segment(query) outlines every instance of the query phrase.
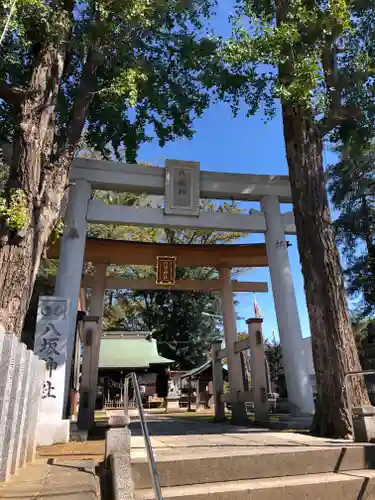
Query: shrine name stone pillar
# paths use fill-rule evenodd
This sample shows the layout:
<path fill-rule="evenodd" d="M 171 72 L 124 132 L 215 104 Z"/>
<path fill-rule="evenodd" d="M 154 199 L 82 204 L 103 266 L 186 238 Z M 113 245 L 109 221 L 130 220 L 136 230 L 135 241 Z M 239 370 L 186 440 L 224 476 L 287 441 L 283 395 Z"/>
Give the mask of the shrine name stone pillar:
<path fill-rule="evenodd" d="M 224 329 L 225 344 L 227 355 L 227 360 L 231 400 L 232 416 L 231 420 L 233 424 L 241 425 L 248 422 L 246 410 L 244 402 L 239 400 L 239 393 L 244 392 L 244 385 L 242 373 L 242 367 L 240 357 L 240 353 L 235 353 L 235 344 L 238 340 L 235 309 L 234 306 L 231 276 L 231 272 L 229 268 L 220 268 L 221 291 Z"/>
<path fill-rule="evenodd" d="M 246 321 L 248 328 L 248 336 L 251 356 L 250 359 L 251 368 L 252 388 L 255 416 L 255 420 L 259 422 L 268 421 L 268 415 L 267 375 L 265 359 L 263 338 L 262 331 L 262 324 L 263 320 L 259 318 L 251 318 Z"/>
<path fill-rule="evenodd" d="M 261 199 L 261 208 L 265 214 L 267 225 L 267 231 L 265 235 L 268 259 L 278 325 L 284 368 L 289 400 L 291 404 L 291 410 L 296 413 L 313 414 L 314 410 L 313 396 L 307 366 L 305 359 L 300 321 L 294 287 L 283 223 L 278 196 L 266 196 Z"/>
<path fill-rule="evenodd" d="M 87 228 L 86 216 L 91 195 L 91 184 L 84 180 L 78 180 L 70 187 L 68 203 L 65 218 L 65 228 L 61 241 L 58 272 L 56 277 L 55 296 L 62 297 L 69 299 L 69 332 L 67 340 L 67 357 L 64 396 L 65 408 L 68 401 L 72 358 L 74 349 L 75 339 L 77 309 L 79 300 L 81 281 L 83 271 L 85 247 Z"/>
<path fill-rule="evenodd" d="M 71 367 L 67 355 L 67 348 L 69 336 L 71 332 L 70 309 L 69 299 L 57 297 L 39 297 L 38 312 L 36 328 L 34 352 L 46 362 L 42 392 L 42 397 L 39 410 L 37 433 L 37 445 L 42 446 L 68 442 L 70 435 L 70 421 L 63 418 L 65 405 L 64 390 L 66 384 L 67 366 Z"/>

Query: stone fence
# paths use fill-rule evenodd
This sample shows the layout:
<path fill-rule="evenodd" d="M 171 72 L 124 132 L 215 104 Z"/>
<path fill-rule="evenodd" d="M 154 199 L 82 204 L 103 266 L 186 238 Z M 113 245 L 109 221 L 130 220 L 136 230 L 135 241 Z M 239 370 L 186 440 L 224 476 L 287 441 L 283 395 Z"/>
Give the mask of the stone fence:
<path fill-rule="evenodd" d="M 230 390 L 229 394 L 224 394 L 224 386 L 222 366 L 222 360 L 228 357 L 228 346 L 222 350 L 221 345 L 223 341 L 220 340 L 212 344 L 212 365 L 215 412 L 215 420 L 219 422 L 225 420 L 225 412 L 224 403 L 230 403 L 232 414 L 231 421 L 233 424 L 242 425 L 248 423 L 248 417 L 246 409 L 246 402 L 253 403 L 254 407 L 255 420 L 258 422 L 267 422 L 269 417 L 269 410 L 267 386 L 268 384 L 262 330 L 262 319 L 258 318 L 251 318 L 247 320 L 248 330 L 248 337 L 242 340 L 238 340 L 229 346 L 232 350 L 232 357 L 236 362 L 237 366 L 241 366 L 241 361 L 240 356 L 241 352 L 250 349 L 251 354 L 250 362 L 252 385 L 251 391 L 246 388 L 245 379 L 245 371 L 234 373 L 232 366 L 228 363 L 229 386 L 231 387 L 233 380 L 240 375 L 243 380 L 235 380 L 234 387 L 242 387 L 242 390 L 238 391 Z"/>
<path fill-rule="evenodd" d="M 42 386 L 46 368 L 45 363 L 14 336 L 5 334 L 0 326 L 0 481 L 5 481 L 20 468 L 34 459 L 36 448 L 38 411 L 42 395 Z"/>

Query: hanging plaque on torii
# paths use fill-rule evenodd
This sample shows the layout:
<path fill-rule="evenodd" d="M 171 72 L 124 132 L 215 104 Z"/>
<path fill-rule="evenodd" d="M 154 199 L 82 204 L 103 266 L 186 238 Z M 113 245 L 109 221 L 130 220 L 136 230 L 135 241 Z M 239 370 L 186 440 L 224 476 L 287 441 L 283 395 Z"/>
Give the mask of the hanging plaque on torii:
<path fill-rule="evenodd" d="M 158 256 L 157 259 L 156 280 L 156 284 L 162 286 L 174 286 L 176 282 L 176 257 L 172 256 Z"/>
<path fill-rule="evenodd" d="M 200 164 L 197 162 L 189 162 L 174 160 L 166 160 L 166 167 L 165 189 L 164 210 L 165 215 L 199 216 L 200 208 Z"/>

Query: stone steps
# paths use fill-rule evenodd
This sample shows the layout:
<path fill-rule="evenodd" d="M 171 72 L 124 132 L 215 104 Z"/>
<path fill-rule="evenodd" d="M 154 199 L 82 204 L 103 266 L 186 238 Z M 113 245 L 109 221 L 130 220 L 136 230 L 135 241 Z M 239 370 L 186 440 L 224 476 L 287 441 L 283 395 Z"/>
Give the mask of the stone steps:
<path fill-rule="evenodd" d="M 238 427 L 200 422 L 196 423 L 163 420 L 149 423 L 152 444 L 163 497 L 167 500 L 364 500 L 375 500 L 375 445 L 319 438 L 291 432 L 275 432 L 248 427 Z M 132 475 L 136 500 L 154 500 L 151 478 L 142 436 L 136 434 L 137 430 L 134 426 L 131 451 Z"/>
<path fill-rule="evenodd" d="M 375 500 L 375 471 L 354 471 L 350 473 L 326 473 L 258 479 L 198 484 L 183 486 L 162 488 L 163 499 L 174 500 L 276 500 L 358 500 Z M 153 500 L 155 497 L 152 489 L 136 491 L 135 500 Z"/>
<path fill-rule="evenodd" d="M 234 482 L 293 476 L 340 473 L 355 470 L 375 469 L 375 446 L 352 445 L 345 447 L 341 445 L 334 445 L 325 447 L 309 446 L 284 446 L 229 447 L 203 448 L 156 450 L 156 457 L 157 467 L 160 483 L 163 488 L 178 487 L 207 483 Z M 135 489 L 147 489 L 152 487 L 151 479 L 147 461 L 145 457 L 132 458 L 132 472 Z"/>

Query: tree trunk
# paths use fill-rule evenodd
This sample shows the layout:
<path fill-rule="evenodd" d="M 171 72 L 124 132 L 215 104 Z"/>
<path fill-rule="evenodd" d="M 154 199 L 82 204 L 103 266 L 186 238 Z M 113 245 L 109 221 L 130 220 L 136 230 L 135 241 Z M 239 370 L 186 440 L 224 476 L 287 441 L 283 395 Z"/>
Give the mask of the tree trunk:
<path fill-rule="evenodd" d="M 339 438 L 350 438 L 352 434 L 352 424 L 348 407 L 348 396 L 353 406 L 369 404 L 368 394 L 363 381 L 358 378 L 351 378 L 349 385 L 349 396 L 346 392 L 344 381 L 345 373 L 361 369 L 354 337 L 351 327 L 338 252 L 335 241 L 325 185 L 322 154 L 323 147 L 321 135 L 312 117 L 300 107 L 283 103 L 283 118 L 284 132 L 299 250 L 309 314 L 317 389 L 317 408 L 313 431 L 320 436 Z"/>
<path fill-rule="evenodd" d="M 81 79 L 76 97 L 74 101 L 64 143 L 59 151 L 55 151 L 55 136 L 56 104 L 67 56 L 67 45 L 70 38 L 72 15 L 74 4 L 68 0 L 64 2 L 66 9 L 62 15 L 66 18 L 61 20 L 61 37 L 40 48 L 35 60 L 28 87 L 22 94 L 22 98 L 18 105 L 20 120 L 14 139 L 8 191 L 14 188 L 22 190 L 26 194 L 29 220 L 18 234 L 14 234 L 7 226 L 6 221 L 0 221 L 0 324 L 4 326 L 7 332 L 21 336 L 22 328 L 42 256 L 52 230 L 60 214 L 60 209 L 69 177 L 69 172 L 84 125 L 92 99 L 98 60 L 95 48 L 91 46 L 87 52 L 86 60 L 81 72 Z"/>
<path fill-rule="evenodd" d="M 40 261 L 49 236 L 59 215 L 60 205 L 63 196 L 67 178 L 66 168 L 54 169 L 50 163 L 53 146 L 55 123 L 55 105 L 64 66 L 65 50 L 52 47 L 48 47 L 40 51 L 35 62 L 28 88 L 19 106 L 20 121 L 14 139 L 8 190 L 19 189 L 25 193 L 28 219 L 21 231 L 16 232 L 9 229 L 5 220 L 1 220 L 0 231 L 1 236 L 0 249 L 0 324 L 4 326 L 6 331 L 20 336 L 24 320 L 29 304 Z"/>
<path fill-rule="evenodd" d="M 0 248 L 0 323 L 5 329 L 7 333 L 13 333 L 20 337 L 25 316 L 27 312 L 32 293 L 36 275 L 40 263 L 41 257 L 44 247 L 45 234 L 50 232 L 46 227 L 41 231 L 37 231 L 31 226 L 27 231 L 27 235 L 17 243 L 11 242 Z"/>

